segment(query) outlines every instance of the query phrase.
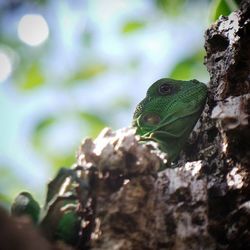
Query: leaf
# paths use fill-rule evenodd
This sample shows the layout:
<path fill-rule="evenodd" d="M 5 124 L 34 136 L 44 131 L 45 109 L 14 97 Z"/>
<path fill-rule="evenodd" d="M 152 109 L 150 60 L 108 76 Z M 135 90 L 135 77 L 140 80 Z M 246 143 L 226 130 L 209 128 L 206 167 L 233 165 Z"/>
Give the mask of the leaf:
<path fill-rule="evenodd" d="M 55 123 L 56 119 L 53 117 L 47 117 L 43 119 L 37 124 L 36 128 L 36 132 L 40 132 L 40 131 L 45 129 L 49 127 L 51 125 Z"/>
<path fill-rule="evenodd" d="M 123 96 L 119 97 L 114 100 L 113 101 L 110 106 L 111 106 L 111 109 L 119 110 L 123 109 L 127 109 L 131 108 L 132 103 L 129 97 L 126 97 Z"/>
<path fill-rule="evenodd" d="M 88 80 L 97 76 L 103 73 L 108 69 L 107 65 L 106 65 L 102 63 L 95 63 L 83 67 L 83 68 L 78 71 L 77 71 L 68 79 L 67 83 L 69 83 L 81 81 Z"/>
<path fill-rule="evenodd" d="M 101 130 L 105 127 L 107 126 L 106 122 L 99 116 L 98 115 L 86 112 L 80 112 L 79 114 L 81 119 L 82 119 L 88 124 L 90 129 L 89 134 L 89 136 L 94 137 L 96 137 Z"/>
<path fill-rule="evenodd" d="M 170 0 L 155 0 L 155 3 L 158 8 L 165 13 L 169 15 L 176 16 L 181 14 L 183 9 L 184 5 L 186 2 L 185 0 L 174 0 L 176 1 Z"/>
<path fill-rule="evenodd" d="M 41 68 L 39 64 L 35 63 L 33 63 L 27 70 L 25 73 L 23 82 L 21 83 L 20 88 L 24 90 L 28 90 L 36 88 L 43 84 L 45 82 L 45 78 L 41 70 Z"/>
<path fill-rule="evenodd" d="M 32 139 L 34 146 L 38 147 L 36 148 L 40 148 L 42 147 L 41 142 L 43 140 L 41 140 L 44 134 L 45 130 L 47 130 L 50 126 L 55 124 L 56 122 L 56 118 L 54 117 L 47 117 L 45 118 L 40 120 L 36 125 L 33 131 L 33 135 Z"/>
<path fill-rule="evenodd" d="M 12 201 L 11 197 L 8 196 L 2 193 L 0 193 L 0 205 L 6 207 L 10 206 Z"/>
<path fill-rule="evenodd" d="M 232 12 L 238 8 L 238 7 L 237 3 L 233 0 L 213 0 L 211 6 L 211 18 L 210 16 L 211 22 L 212 22 L 216 21 L 221 15 L 223 16 L 227 16 Z"/>
<path fill-rule="evenodd" d="M 51 147 L 51 143 L 50 145 L 46 145 L 48 142 L 48 144 L 51 142 L 48 140 L 44 141 L 44 137 L 45 139 L 48 132 L 55 127 L 65 120 L 65 117 L 68 117 L 69 114 L 63 114 L 61 120 L 61 117 L 57 116 L 46 117 L 42 119 L 38 122 L 33 130 L 32 139 L 33 144 L 39 152 L 44 157 L 50 162 L 54 169 L 58 170 L 57 169 L 62 166 L 66 166 L 68 167 L 72 165 L 75 161 L 75 153 L 76 147 L 71 148 L 71 146 L 65 151 L 67 152 L 62 152 L 58 149 L 54 150 Z"/>
<path fill-rule="evenodd" d="M 45 143 L 49 143 L 49 141 L 45 142 L 44 139 L 48 131 L 53 127 L 58 125 L 65 120 L 66 113 L 61 117 L 47 117 L 40 120 L 36 125 L 33 131 L 33 135 L 32 140 L 33 144 L 37 149 L 41 153 L 46 157 L 56 169 L 61 166 L 71 166 L 75 161 L 75 154 L 76 146 L 69 148 L 65 151 L 63 153 L 58 150 L 51 150 L 50 146 L 47 148 Z M 91 137 L 95 137 L 106 124 L 104 120 L 97 115 L 86 112 L 80 112 L 78 113 L 73 113 L 72 119 L 80 119 L 84 120 L 86 126 L 83 128 L 87 128 L 87 135 Z M 66 115 L 70 116 L 70 113 Z"/>
<path fill-rule="evenodd" d="M 70 152 L 69 152 L 66 154 L 57 154 L 49 155 L 49 159 L 52 164 L 53 168 L 53 170 L 58 171 L 62 166 L 67 167 L 69 167 L 76 161 L 75 154 L 77 148 L 75 148 Z"/>
<path fill-rule="evenodd" d="M 95 137 L 99 133 L 102 128 L 106 126 L 106 122 L 102 118 L 97 115 L 86 112 L 80 112 L 76 113 L 75 112 L 71 113 L 63 114 L 60 116 L 56 116 L 46 117 L 42 119 L 38 122 L 33 130 L 33 135 L 32 140 L 33 144 L 39 152 L 41 154 L 50 162 L 53 167 L 53 169 L 57 169 L 62 166 L 70 167 L 75 161 L 75 152 L 77 148 L 77 140 L 72 146 L 72 140 L 69 145 L 65 144 L 66 148 L 62 151 L 58 148 L 52 147 L 59 142 L 50 142 L 49 139 L 45 139 L 50 131 L 57 131 L 56 128 L 69 119 L 77 120 L 79 123 L 79 118 L 85 122 L 80 121 L 83 125 L 81 134 L 85 130 L 87 135 L 91 137 Z M 63 139 L 67 135 L 62 134 Z M 62 131 L 67 131 L 66 129 Z M 53 137 L 53 133 L 51 136 Z"/>
<path fill-rule="evenodd" d="M 140 21 L 130 21 L 125 24 L 124 25 L 122 28 L 122 32 L 126 34 L 128 33 L 132 33 L 139 30 L 143 29 L 146 25 L 144 22 Z"/>
<path fill-rule="evenodd" d="M 205 51 L 198 51 L 198 52 L 194 54 L 189 57 L 185 58 L 177 64 L 175 66 L 169 76 L 171 78 L 182 80 L 197 78 L 201 75 L 203 75 L 207 74 L 206 70 L 203 64 L 204 52 Z"/>
<path fill-rule="evenodd" d="M 58 167 L 65 166 L 70 166 L 74 163 L 75 159 L 75 152 L 76 148 L 71 149 L 68 151 L 71 151 L 66 153 L 54 152 L 55 151 L 49 149 L 49 147 L 46 147 L 44 140 L 44 136 L 46 136 L 46 132 L 58 123 L 60 123 L 60 117 L 54 117 L 50 116 L 52 117 L 47 117 L 40 120 L 36 125 L 33 131 L 32 138 L 33 145 L 37 148 L 41 154 L 47 158 L 55 169 L 58 169 Z M 45 142 L 49 144 L 49 141 Z"/>

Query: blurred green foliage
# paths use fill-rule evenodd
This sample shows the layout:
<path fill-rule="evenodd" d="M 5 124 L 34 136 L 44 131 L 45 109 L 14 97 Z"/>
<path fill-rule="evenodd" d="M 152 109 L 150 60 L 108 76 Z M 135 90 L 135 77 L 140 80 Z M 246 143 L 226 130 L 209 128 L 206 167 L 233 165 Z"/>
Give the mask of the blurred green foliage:
<path fill-rule="evenodd" d="M 217 20 L 221 15 L 223 16 L 227 16 L 232 12 L 238 8 L 238 4 L 241 1 L 238 1 L 238 2 L 234 0 L 214 0 L 212 1 L 211 14 L 211 22 L 213 22 Z"/>
<path fill-rule="evenodd" d="M 46 117 L 37 122 L 33 130 L 32 135 L 32 140 L 34 147 L 40 149 L 40 150 L 43 149 L 42 140 L 44 134 L 51 126 L 55 124 L 57 120 L 56 117 Z"/>
<path fill-rule="evenodd" d="M 92 113 L 85 112 L 81 112 L 79 113 L 80 117 L 83 121 L 84 122 L 88 123 L 89 127 L 88 133 L 89 137 L 95 138 L 101 130 L 102 129 L 107 126 L 107 123 L 99 115 Z"/>
<path fill-rule="evenodd" d="M 126 23 L 125 23 L 123 27 L 122 28 L 122 32 L 127 34 L 128 33 L 136 32 L 137 31 L 143 29 L 146 25 L 146 23 L 141 21 L 130 21 Z"/>
<path fill-rule="evenodd" d="M 45 83 L 45 77 L 42 71 L 42 69 L 40 65 L 36 62 L 29 66 L 27 70 L 24 74 L 24 78 L 21 82 L 20 84 L 20 88 L 23 90 L 30 90 L 38 87 Z"/>
<path fill-rule="evenodd" d="M 11 171 L 9 170 L 11 169 L 10 166 L 2 163 L 0 163 L 0 174 L 1 178 L 0 185 L 0 205 L 7 207 L 11 204 L 12 200 L 12 197 L 8 194 L 14 194 L 20 191 L 19 187 L 24 183 L 21 183 L 21 182 L 17 175 Z M 6 194 L 2 191 L 5 190 L 7 186 L 9 193 L 7 194 Z"/>
<path fill-rule="evenodd" d="M 81 83 L 82 85 L 82 81 L 88 80 L 93 78 L 107 71 L 108 67 L 108 65 L 104 63 L 98 62 L 94 63 L 91 63 L 84 65 L 81 66 L 81 69 L 75 71 L 69 78 L 67 82 L 69 84 Z"/>
<path fill-rule="evenodd" d="M 170 78 L 178 79 L 182 80 L 191 79 L 197 78 L 198 79 L 203 75 L 206 73 L 206 69 L 202 62 L 204 58 L 205 54 L 204 48 L 203 50 L 195 52 L 194 54 L 184 59 L 175 65 L 175 66 L 172 70 L 169 75 Z"/>
<path fill-rule="evenodd" d="M 155 0 L 155 2 L 159 9 L 166 13 L 167 14 L 173 16 L 180 15 L 182 10 L 183 10 L 184 5 L 188 3 L 187 2 L 186 0 L 174 0 L 176 1 L 170 0 Z"/>
<path fill-rule="evenodd" d="M 100 114 L 91 113 L 83 111 L 76 111 L 73 113 L 65 113 L 54 115 L 56 116 L 45 117 L 40 120 L 38 120 L 34 127 L 32 134 L 32 141 L 34 148 L 48 159 L 55 170 L 56 170 L 61 166 L 70 166 L 74 163 L 75 159 L 75 152 L 80 142 L 80 139 L 74 143 L 75 147 L 69 149 L 62 153 L 58 152 L 52 151 L 50 147 L 48 147 L 49 141 L 44 139 L 48 133 L 59 125 L 64 121 L 70 119 L 75 120 L 79 120 L 79 123 L 82 124 L 82 131 L 87 130 L 87 134 L 89 138 L 95 138 L 103 128 L 107 126 L 106 120 L 102 119 Z M 61 136 L 67 136 L 67 134 L 62 134 Z"/>
<path fill-rule="evenodd" d="M 12 201 L 10 197 L 4 194 L 0 193 L 0 205 L 4 207 L 6 207 L 10 206 Z"/>

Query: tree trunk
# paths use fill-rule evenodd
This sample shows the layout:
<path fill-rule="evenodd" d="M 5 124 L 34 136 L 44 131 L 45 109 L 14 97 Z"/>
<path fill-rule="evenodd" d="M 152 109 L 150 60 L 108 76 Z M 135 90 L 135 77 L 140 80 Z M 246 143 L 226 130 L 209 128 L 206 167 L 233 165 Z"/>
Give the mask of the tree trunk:
<path fill-rule="evenodd" d="M 98 165 L 101 182 L 96 192 L 95 227 L 95 234 L 91 241 L 91 249 L 137 249 L 250 249 L 250 176 L 249 151 L 250 137 L 249 126 L 250 52 L 250 4 L 247 0 L 241 4 L 240 10 L 234 12 L 228 17 L 222 17 L 205 32 L 205 48 L 207 53 L 205 63 L 210 74 L 209 96 L 206 108 L 201 118 L 200 127 L 192 134 L 191 139 L 182 154 L 180 162 L 187 162 L 174 170 L 169 168 L 156 175 L 160 159 L 149 148 L 137 143 L 129 132 L 125 130 L 121 134 L 109 131 L 104 137 L 110 142 L 97 153 L 96 152 L 102 139 L 91 145 L 93 150 L 89 151 L 89 147 L 83 146 L 79 154 L 78 165 Z"/>

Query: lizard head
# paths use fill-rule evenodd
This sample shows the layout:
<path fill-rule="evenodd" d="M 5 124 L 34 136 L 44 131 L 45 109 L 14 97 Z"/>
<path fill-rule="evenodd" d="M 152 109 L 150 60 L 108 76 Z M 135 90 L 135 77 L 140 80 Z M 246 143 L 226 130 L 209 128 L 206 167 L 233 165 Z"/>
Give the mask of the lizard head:
<path fill-rule="evenodd" d="M 161 148 L 169 154 L 173 150 L 173 158 L 176 158 L 182 146 L 185 142 L 200 116 L 205 104 L 207 95 L 207 89 L 206 85 L 196 80 L 183 81 L 165 78 L 157 81 L 148 89 L 146 96 L 137 106 L 133 118 L 133 126 L 136 127 L 136 133 L 141 136 L 142 139 L 149 140 L 153 140 L 159 143 Z"/>

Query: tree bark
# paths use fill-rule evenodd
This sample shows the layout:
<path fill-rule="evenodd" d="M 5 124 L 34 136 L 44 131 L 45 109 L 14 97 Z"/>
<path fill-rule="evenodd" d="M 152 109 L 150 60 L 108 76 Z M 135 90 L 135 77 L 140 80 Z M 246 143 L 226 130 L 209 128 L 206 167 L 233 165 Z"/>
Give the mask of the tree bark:
<path fill-rule="evenodd" d="M 90 143 L 91 147 L 83 145 L 79 153 L 78 164 L 82 166 L 97 166 L 99 170 L 99 185 L 96 189 L 95 200 L 95 231 L 91 241 L 91 249 L 138 249 L 250 249 L 250 154 L 249 150 L 250 138 L 249 126 L 250 52 L 250 3 L 246 1 L 241 4 L 241 8 L 227 17 L 222 17 L 205 32 L 205 48 L 207 53 L 205 63 L 210 74 L 209 96 L 206 108 L 200 120 L 200 125 L 192 135 L 180 158 L 181 166 L 174 169 L 169 168 L 157 174 L 160 157 L 145 145 L 138 144 L 132 134 L 126 130 L 121 133 L 109 132 L 94 143 Z M 105 147 L 99 147 L 104 137 L 106 142 Z"/>

